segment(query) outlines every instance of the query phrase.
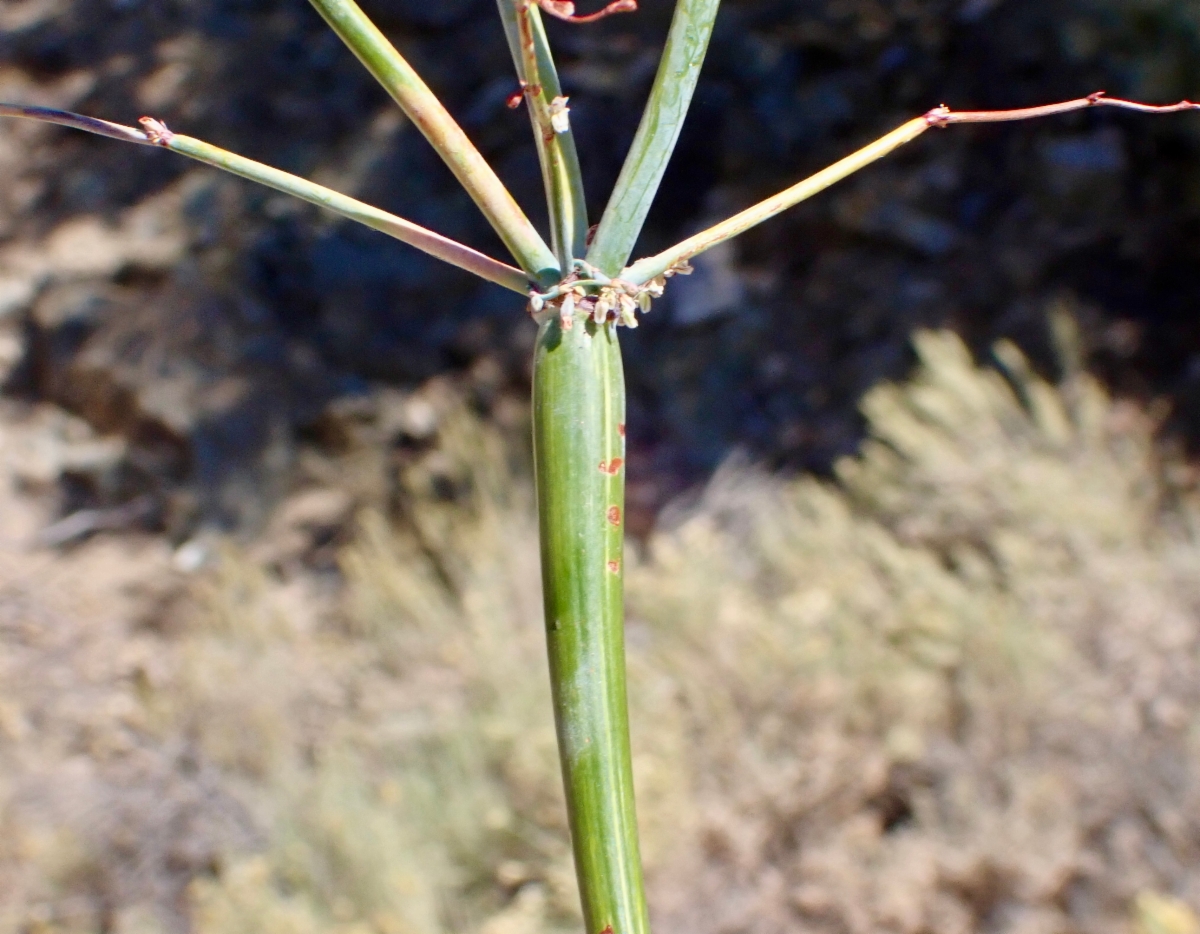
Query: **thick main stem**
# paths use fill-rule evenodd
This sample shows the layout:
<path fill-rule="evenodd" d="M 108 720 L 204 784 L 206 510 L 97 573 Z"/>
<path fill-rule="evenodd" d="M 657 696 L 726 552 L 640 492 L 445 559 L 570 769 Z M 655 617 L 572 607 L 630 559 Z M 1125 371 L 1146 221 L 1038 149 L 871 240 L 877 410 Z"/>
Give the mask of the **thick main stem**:
<path fill-rule="evenodd" d="M 623 371 L 615 326 L 577 319 L 568 327 L 558 315 L 540 328 L 535 354 L 533 390 L 534 443 L 547 640 L 560 754 L 586 934 L 649 934 L 637 832 L 628 724 L 623 621 L 623 573 L 625 406 Z"/>

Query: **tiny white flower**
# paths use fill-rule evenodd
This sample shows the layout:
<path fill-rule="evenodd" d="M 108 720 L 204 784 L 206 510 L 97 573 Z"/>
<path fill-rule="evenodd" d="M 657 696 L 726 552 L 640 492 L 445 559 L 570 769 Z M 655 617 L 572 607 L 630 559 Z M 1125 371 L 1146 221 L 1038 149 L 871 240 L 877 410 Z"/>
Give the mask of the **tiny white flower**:
<path fill-rule="evenodd" d="M 554 131 L 559 134 L 568 132 L 570 128 L 569 115 L 569 109 L 567 105 L 568 97 L 559 95 L 551 100 L 549 107 L 551 125 Z"/>

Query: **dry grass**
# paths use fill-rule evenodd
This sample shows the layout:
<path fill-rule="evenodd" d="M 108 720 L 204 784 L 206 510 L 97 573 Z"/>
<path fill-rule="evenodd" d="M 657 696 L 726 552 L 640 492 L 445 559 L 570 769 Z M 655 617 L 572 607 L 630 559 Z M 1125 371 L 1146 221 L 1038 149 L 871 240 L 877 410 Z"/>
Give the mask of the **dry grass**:
<path fill-rule="evenodd" d="M 646 661 L 675 679 L 684 712 L 697 827 L 691 869 L 660 870 L 677 878 L 664 920 L 673 929 L 862 931 L 1123 931 L 1127 905 L 1140 889 L 1166 888 L 1196 903 L 1200 896 L 1200 791 L 1186 778 L 1200 767 L 1197 549 L 1186 508 L 1166 516 L 1148 425 L 1136 412 L 1111 404 L 1091 380 L 1077 373 L 1058 391 L 1032 377 L 1013 347 L 997 348 L 1009 374 L 976 369 L 958 339 L 945 333 L 917 337 L 922 366 L 910 385 L 876 388 L 865 401 L 872 436 L 860 457 L 839 465 L 839 485 L 773 481 L 736 468 L 725 472 L 673 532 L 660 534 L 632 584 L 632 605 L 656 636 Z"/>
<path fill-rule="evenodd" d="M 1014 347 L 997 348 L 1004 371 L 976 367 L 955 336 L 928 332 L 915 339 L 922 366 L 909 384 L 876 388 L 864 403 L 871 434 L 861 456 L 839 465 L 837 483 L 772 478 L 737 462 L 724 468 L 697 503 L 676 510 L 629 565 L 631 685 L 640 809 L 655 925 L 659 932 L 1090 932 L 1194 932 L 1200 889 L 1200 645 L 1200 558 L 1193 506 L 1162 477 L 1145 415 L 1111 401 L 1079 371 L 1054 388 L 1031 376 Z M 232 549 L 196 589 L 195 608 L 160 640 L 167 670 L 142 695 L 148 732 L 161 747 L 180 743 L 244 810 L 255 834 L 233 836 L 188 887 L 184 914 L 197 934 L 434 934 L 441 931 L 528 934 L 579 929 L 548 701 L 533 520 L 526 469 L 494 433 L 458 408 L 443 416 L 437 444 L 398 469 L 398 522 L 367 509 L 341 559 L 341 589 L 331 590 L 315 575 L 276 572 Z M 179 926 L 169 913 L 116 908 L 121 932 Z M 26 859 L 49 866 L 82 844 L 66 842 Z M 79 886 L 60 868 L 61 896 L 78 897 Z M 102 864 L 94 845 L 70 866 Z M 45 930 L 91 930 L 48 921 Z"/>

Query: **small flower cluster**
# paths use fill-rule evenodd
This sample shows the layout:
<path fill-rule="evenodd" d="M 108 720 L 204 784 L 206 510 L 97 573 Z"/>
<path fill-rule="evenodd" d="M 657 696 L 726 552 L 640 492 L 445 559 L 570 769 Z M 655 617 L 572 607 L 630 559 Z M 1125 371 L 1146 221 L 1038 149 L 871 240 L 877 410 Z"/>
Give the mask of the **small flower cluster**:
<path fill-rule="evenodd" d="M 557 312 L 564 328 L 569 330 L 573 325 L 577 312 L 599 324 L 608 323 L 634 328 L 638 326 L 637 312 L 648 313 L 651 309 L 653 301 L 663 295 L 667 279 L 675 275 L 688 275 L 693 271 L 690 265 L 684 260 L 646 283 L 639 285 L 617 278 L 600 281 L 592 279 L 569 278 L 547 293 L 531 292 L 529 307 L 532 314 L 539 317 L 547 308 Z"/>

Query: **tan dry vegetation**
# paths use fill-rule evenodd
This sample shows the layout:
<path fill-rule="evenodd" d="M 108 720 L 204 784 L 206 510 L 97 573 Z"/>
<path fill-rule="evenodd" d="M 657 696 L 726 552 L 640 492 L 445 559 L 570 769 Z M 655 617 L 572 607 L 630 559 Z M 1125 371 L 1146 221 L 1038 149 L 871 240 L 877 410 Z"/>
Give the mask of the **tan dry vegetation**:
<path fill-rule="evenodd" d="M 1146 421 L 1134 411 L 1110 403 L 1092 380 L 1075 373 L 1059 391 L 1033 378 L 1012 346 L 997 348 L 1010 376 L 975 368 L 957 337 L 926 332 L 915 341 L 923 365 L 909 385 L 876 388 L 864 402 L 872 433 L 860 457 L 839 464 L 839 484 L 771 481 L 744 470 L 727 470 L 673 532 L 660 534 L 632 582 L 632 605 L 656 635 L 651 662 L 674 680 L 685 715 L 696 832 L 686 849 L 696 867 L 671 886 L 680 924 L 722 930 L 1095 932 L 1123 930 L 1123 907 L 1140 889 L 1167 888 L 1195 902 L 1200 895 L 1200 794 L 1191 776 L 1200 764 L 1197 676 L 1200 554 L 1190 531 L 1194 513 L 1179 504 L 1167 515 Z M 654 869 L 663 884 L 683 866 Z"/>
<path fill-rule="evenodd" d="M 656 930 L 698 932 L 1156 932 L 1195 934 L 1200 868 L 1200 549 L 1195 540 L 1196 509 L 1154 454 L 1151 421 L 1073 368 L 1058 388 L 1036 379 L 1012 346 L 996 348 L 1004 371 L 977 367 L 954 335 L 928 332 L 915 338 L 921 365 L 909 384 L 876 388 L 864 401 L 871 432 L 861 456 L 839 464 L 837 482 L 776 478 L 731 462 L 695 503 L 677 508 L 628 562 L 631 685 L 640 813 Z M 526 464 L 460 405 L 442 413 L 436 442 L 396 467 L 393 521 L 367 507 L 339 558 L 338 586 L 260 549 L 233 549 L 188 587 L 192 600 L 153 635 L 154 673 L 133 679 L 138 748 L 183 750 L 171 775 L 201 775 L 225 806 L 192 813 L 236 815 L 164 891 L 108 883 L 108 907 L 96 909 L 95 878 L 108 879 L 112 831 L 78 834 L 101 806 L 42 822 L 44 846 L 12 850 L 38 814 L 5 782 L 6 867 L 21 866 L 23 900 L 1 895 L 0 932 L 192 929 L 201 934 L 431 934 L 444 931 L 508 934 L 577 930 L 578 920 L 544 669 L 533 513 Z M 342 480 L 361 502 L 378 502 L 380 458 L 350 451 Z M 0 755 L 21 755 L 39 740 L 19 731 L 0 740 Z M 198 827 L 180 825 L 173 845 L 198 838 Z M 89 750 L 49 764 L 66 774 Z"/>

